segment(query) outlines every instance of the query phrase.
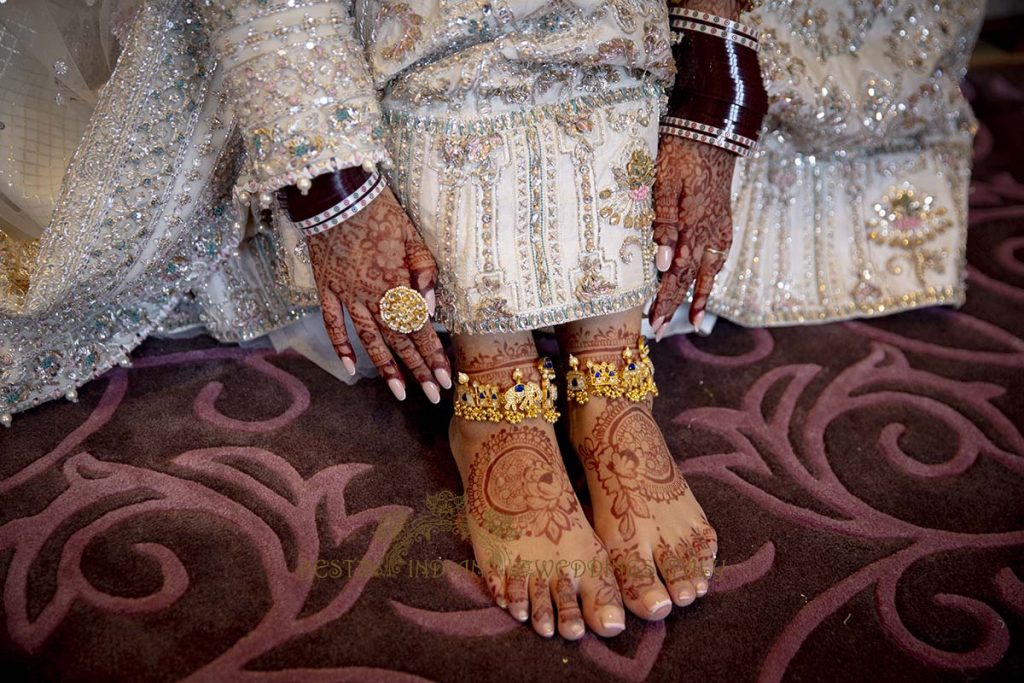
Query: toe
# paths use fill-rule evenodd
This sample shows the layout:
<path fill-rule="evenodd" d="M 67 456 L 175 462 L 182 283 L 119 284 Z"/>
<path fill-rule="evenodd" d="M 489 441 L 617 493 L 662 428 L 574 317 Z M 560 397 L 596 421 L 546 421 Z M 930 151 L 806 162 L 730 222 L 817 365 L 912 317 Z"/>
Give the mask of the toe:
<path fill-rule="evenodd" d="M 562 570 L 551 584 L 551 588 L 558 614 L 558 630 L 560 635 L 567 640 L 577 640 L 585 634 L 585 627 L 577 595 L 577 582 L 567 570 Z"/>
<path fill-rule="evenodd" d="M 649 550 L 640 550 L 638 543 L 627 546 L 616 546 L 609 549 L 613 567 L 623 600 L 627 608 L 637 616 L 647 620 L 661 620 L 671 611 L 672 601 L 664 586 L 658 578 L 656 568 Z"/>
<path fill-rule="evenodd" d="M 535 631 L 543 637 L 551 637 L 554 633 L 554 614 L 552 604 L 549 580 L 534 576 L 529 581 L 530 607 L 532 624 Z"/>
<path fill-rule="evenodd" d="M 619 590 L 613 575 L 608 571 L 597 576 L 586 576 L 580 583 L 580 591 L 582 595 L 584 621 L 594 633 L 604 637 L 612 637 L 624 631 L 625 627 L 625 614 Z"/>
<path fill-rule="evenodd" d="M 689 546 L 684 543 L 680 543 L 672 546 L 661 540 L 656 551 L 655 556 L 658 569 L 665 582 L 667 588 L 672 600 L 677 606 L 684 607 L 693 603 L 700 592 L 700 588 L 696 585 L 695 581 L 700 574 L 700 567 Z M 703 588 L 706 593 L 707 587 L 706 581 Z"/>
<path fill-rule="evenodd" d="M 524 623 L 529 617 L 528 575 L 522 573 L 518 573 L 514 571 L 510 571 L 505 580 L 505 591 L 508 604 L 508 610 L 510 615 L 517 620 Z"/>
<path fill-rule="evenodd" d="M 503 609 L 507 607 L 508 603 L 505 593 L 505 584 L 503 576 L 495 569 L 487 569 L 485 572 L 485 578 L 488 589 L 497 605 Z"/>
<path fill-rule="evenodd" d="M 697 560 L 697 575 L 694 582 L 697 597 L 702 597 L 707 594 L 714 572 L 718 549 L 717 536 L 713 528 L 705 522 L 692 529 L 690 543 L 692 551 Z"/>

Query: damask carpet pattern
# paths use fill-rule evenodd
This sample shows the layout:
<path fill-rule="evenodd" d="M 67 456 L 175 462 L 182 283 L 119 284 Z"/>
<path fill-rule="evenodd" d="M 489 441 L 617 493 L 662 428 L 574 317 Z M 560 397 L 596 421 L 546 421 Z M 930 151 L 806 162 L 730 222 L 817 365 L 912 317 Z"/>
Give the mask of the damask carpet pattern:
<path fill-rule="evenodd" d="M 342 385 L 299 356 L 219 345 L 207 338 L 146 342 L 129 368 L 120 368 L 82 389 L 79 403 L 55 402 L 20 416 L 0 437 L 0 579 L 3 589 L 0 663 L 5 680 L 132 681 L 445 681 L 469 680 L 756 681 L 1024 680 L 1024 188 L 1023 71 L 978 72 L 968 86 L 981 120 L 972 198 L 968 303 L 960 310 L 925 310 L 882 319 L 809 328 L 749 330 L 722 323 L 708 339 L 672 338 L 653 349 L 662 393 L 654 407 L 678 461 L 721 536 L 720 566 L 709 597 L 657 624 L 629 618 L 626 633 L 612 640 L 544 641 L 493 605 L 469 565 L 470 547 L 457 530 L 458 477 L 447 451 L 448 408 L 414 397 L 400 410 L 381 381 Z"/>

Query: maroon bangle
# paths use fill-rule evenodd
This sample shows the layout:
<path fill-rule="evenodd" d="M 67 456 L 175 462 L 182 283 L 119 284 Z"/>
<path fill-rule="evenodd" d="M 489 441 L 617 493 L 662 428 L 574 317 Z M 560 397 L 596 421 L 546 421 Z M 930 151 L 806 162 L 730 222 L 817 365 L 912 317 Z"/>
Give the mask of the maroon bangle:
<path fill-rule="evenodd" d="M 661 131 L 713 144 L 744 156 L 749 155 L 756 144 L 768 103 L 756 50 L 756 34 L 740 24 L 711 15 L 687 11 L 673 10 L 674 34 L 678 40 L 672 50 L 678 67 L 677 81 L 670 97 L 666 116 L 661 120 Z"/>
<path fill-rule="evenodd" d="M 380 173 L 368 173 L 360 167 L 352 167 L 335 172 L 324 174 L 314 178 L 308 191 L 305 195 L 294 185 L 281 189 L 281 198 L 289 217 L 306 236 L 321 233 L 338 225 L 357 213 L 374 200 L 387 185 Z"/>

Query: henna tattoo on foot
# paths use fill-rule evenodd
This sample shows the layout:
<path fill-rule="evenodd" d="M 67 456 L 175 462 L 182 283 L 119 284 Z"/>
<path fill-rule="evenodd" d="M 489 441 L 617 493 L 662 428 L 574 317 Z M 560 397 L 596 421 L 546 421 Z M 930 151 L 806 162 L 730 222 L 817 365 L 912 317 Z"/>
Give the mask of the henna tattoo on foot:
<path fill-rule="evenodd" d="M 573 518 L 579 508 L 576 498 L 556 452 L 551 437 L 540 428 L 527 426 L 499 429 L 484 442 L 470 465 L 467 492 L 469 513 L 480 527 L 504 540 L 514 540 L 524 536 L 544 537 L 556 544 L 564 533 L 579 523 Z"/>
<path fill-rule="evenodd" d="M 630 539 L 636 534 L 636 518 L 652 518 L 648 501 L 670 502 L 681 498 L 688 490 L 687 484 L 678 471 L 665 444 L 660 431 L 647 410 L 642 406 L 623 399 L 609 400 L 597 420 L 593 430 L 579 449 L 579 455 L 586 469 L 592 471 L 605 494 L 611 498 L 611 513 L 618 521 L 619 531 L 625 541 Z"/>

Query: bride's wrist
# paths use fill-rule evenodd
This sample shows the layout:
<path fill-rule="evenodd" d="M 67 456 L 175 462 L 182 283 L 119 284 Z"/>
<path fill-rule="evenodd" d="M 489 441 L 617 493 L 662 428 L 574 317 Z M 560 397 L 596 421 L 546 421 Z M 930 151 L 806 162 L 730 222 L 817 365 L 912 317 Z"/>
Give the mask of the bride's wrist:
<path fill-rule="evenodd" d="M 294 185 L 283 188 L 281 192 L 282 203 L 290 219 L 307 238 L 327 231 L 350 219 L 369 205 L 387 187 L 384 179 L 378 172 L 368 172 L 359 166 L 324 174 L 304 183 L 304 187 Z"/>
<path fill-rule="evenodd" d="M 750 4 L 749 2 L 736 0 L 670 0 L 669 7 L 680 7 L 684 8 L 716 15 L 727 19 L 734 20 L 738 19 L 745 6 Z"/>

